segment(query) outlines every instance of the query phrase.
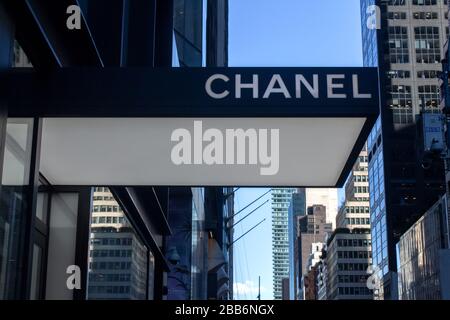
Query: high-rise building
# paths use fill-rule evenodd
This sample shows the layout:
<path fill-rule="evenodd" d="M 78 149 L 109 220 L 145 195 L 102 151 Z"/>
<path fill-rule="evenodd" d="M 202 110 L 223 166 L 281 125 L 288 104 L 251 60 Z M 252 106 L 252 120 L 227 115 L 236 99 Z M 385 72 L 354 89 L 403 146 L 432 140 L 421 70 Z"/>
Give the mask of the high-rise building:
<path fill-rule="evenodd" d="M 318 294 L 319 288 L 318 283 L 318 279 L 320 275 L 320 264 L 324 242 L 311 243 L 311 253 L 308 259 L 307 265 L 306 267 L 307 271 L 302 277 L 302 286 L 304 289 L 304 300 L 318 300 Z"/>
<path fill-rule="evenodd" d="M 380 116 L 370 134 L 367 143 L 369 166 L 369 183 L 373 261 L 374 269 L 378 270 L 378 276 L 382 279 L 379 296 L 382 299 L 396 299 L 398 295 L 397 288 L 397 270 L 395 245 L 401 236 L 444 193 L 442 164 L 437 159 L 431 163 L 425 161 L 421 147 L 420 114 L 426 112 L 439 112 L 439 86 L 438 75 L 441 70 L 442 48 L 448 36 L 447 0 L 361 0 L 361 17 L 364 66 L 379 66 L 381 97 Z"/>
<path fill-rule="evenodd" d="M 289 278 L 283 278 L 282 281 L 282 295 L 281 300 L 290 300 L 289 291 Z"/>
<path fill-rule="evenodd" d="M 347 180 L 344 187 L 345 193 L 345 200 L 343 204 L 340 208 L 336 219 L 337 228 L 327 241 L 326 265 L 327 269 L 326 290 L 328 299 L 338 300 L 343 299 L 373 299 L 372 291 L 367 286 L 367 280 L 369 276 L 369 272 L 368 268 L 371 264 L 371 246 L 368 179 L 368 161 L 366 148 L 364 148 L 357 159 Z"/>
<path fill-rule="evenodd" d="M 299 272 L 300 282 L 297 295 L 299 299 L 303 299 L 305 296 L 303 276 L 308 272 L 308 262 L 312 253 L 317 251 L 313 245 L 313 243 L 324 243 L 328 235 L 332 233 L 333 227 L 331 223 L 326 222 L 326 207 L 322 205 L 314 205 L 307 208 L 307 215 L 298 217 L 298 227 L 299 233 L 298 237 L 299 249 Z"/>
<path fill-rule="evenodd" d="M 317 264 L 317 280 L 316 284 L 317 292 L 317 300 L 327 300 L 327 282 L 328 278 L 327 257 L 327 251 L 326 242 L 323 246 L 322 251 L 319 262 Z"/>
<path fill-rule="evenodd" d="M 273 257 L 272 261 L 273 267 L 273 289 L 274 299 L 278 300 L 282 299 L 282 278 L 289 278 L 289 246 L 288 223 L 288 213 L 292 195 L 297 190 L 294 188 L 273 188 L 271 192 L 272 222 L 272 253 Z"/>
<path fill-rule="evenodd" d="M 307 208 L 317 206 L 322 206 L 326 211 L 325 221 L 330 224 L 332 230 L 336 222 L 337 209 L 338 205 L 338 194 L 336 188 L 298 188 L 296 192 L 292 194 L 292 197 L 288 213 L 288 227 L 289 231 L 288 235 L 289 241 L 289 268 L 290 290 L 290 296 L 292 300 L 298 300 L 298 296 L 299 288 L 302 277 L 302 260 L 304 264 L 306 259 L 301 259 L 302 251 L 300 232 L 301 228 L 300 224 L 305 222 L 300 218 L 307 214 Z M 302 253 L 305 255 L 311 253 L 306 250 Z M 317 241 L 325 242 L 323 237 Z"/>
<path fill-rule="evenodd" d="M 371 251 L 370 228 L 360 229 L 337 228 L 328 240 L 327 245 L 327 253 L 326 257 L 327 263 L 327 277 L 326 284 L 327 300 L 338 300 L 349 299 L 354 300 L 369 299 L 373 299 L 373 293 L 366 283 L 369 276 L 368 269 L 371 264 Z"/>
<path fill-rule="evenodd" d="M 288 213 L 288 228 L 289 250 L 289 294 L 291 300 L 297 300 L 298 287 L 301 279 L 299 254 L 301 254 L 299 243 L 299 217 L 306 215 L 306 196 L 304 188 L 299 188 L 297 192 L 293 193 Z"/>
<path fill-rule="evenodd" d="M 326 207 L 326 221 L 332 223 L 334 229 L 335 228 L 336 218 L 338 211 L 338 189 L 334 188 L 305 188 L 306 207 L 310 207 L 316 205 L 322 205 Z"/>
<path fill-rule="evenodd" d="M 370 212 L 369 193 L 368 170 L 368 158 L 366 149 L 363 149 L 360 154 L 352 169 L 351 173 L 346 182 L 344 187 L 345 193 L 344 192 L 345 200 L 343 204 L 339 209 L 339 212 L 336 218 L 336 224 L 337 228 L 347 228 L 351 229 L 356 228 L 370 228 Z"/>

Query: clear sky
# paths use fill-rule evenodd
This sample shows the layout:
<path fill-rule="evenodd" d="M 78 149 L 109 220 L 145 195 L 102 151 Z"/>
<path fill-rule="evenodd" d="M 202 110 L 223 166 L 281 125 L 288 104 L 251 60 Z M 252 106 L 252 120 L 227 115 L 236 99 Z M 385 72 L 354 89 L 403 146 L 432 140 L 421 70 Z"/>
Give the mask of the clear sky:
<path fill-rule="evenodd" d="M 229 66 L 362 66 L 359 0 L 229 0 Z M 234 275 L 235 299 L 255 299 L 257 295 L 258 276 L 261 276 L 262 299 L 272 299 L 271 211 L 269 202 L 236 227 L 235 236 L 236 238 L 264 218 L 267 220 L 260 226 L 235 244 Z M 236 195 L 235 207 L 237 211 L 269 189 L 240 189 Z M 270 198 L 270 194 L 240 215 L 242 217 L 265 200 Z"/>

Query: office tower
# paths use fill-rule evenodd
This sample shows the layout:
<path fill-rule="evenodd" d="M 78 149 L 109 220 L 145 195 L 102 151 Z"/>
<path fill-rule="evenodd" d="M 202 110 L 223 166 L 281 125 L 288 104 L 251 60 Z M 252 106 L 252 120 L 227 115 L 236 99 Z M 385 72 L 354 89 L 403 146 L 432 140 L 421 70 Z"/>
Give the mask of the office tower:
<path fill-rule="evenodd" d="M 450 228 L 450 163 L 449 159 L 450 155 L 450 140 L 449 136 L 450 130 L 450 66 L 450 52 L 449 48 L 450 36 L 444 46 L 444 56 L 442 62 L 443 74 L 441 78 L 441 109 L 446 123 L 444 129 L 445 127 L 445 134 L 444 138 L 446 151 L 445 172 L 446 195 L 447 201 L 446 219 L 447 221 L 447 232 Z M 443 237 L 446 238 L 447 247 L 450 247 L 450 234 L 448 231 L 447 235 Z M 450 1 L 449 3 L 449 13 L 450 11 Z M 450 26 L 450 20 L 449 23 Z"/>
<path fill-rule="evenodd" d="M 305 188 L 306 207 L 310 207 L 314 205 L 322 205 L 326 207 L 326 221 L 332 223 L 334 229 L 335 228 L 336 218 L 338 211 L 338 189 L 334 188 Z"/>
<path fill-rule="evenodd" d="M 289 240 L 289 267 L 290 293 L 291 299 L 296 300 L 299 286 L 302 277 L 301 266 L 302 260 L 300 257 L 302 250 L 299 240 L 300 240 L 300 228 L 299 224 L 301 220 L 300 217 L 307 215 L 307 208 L 315 206 L 322 205 L 325 209 L 326 214 L 325 221 L 332 225 L 331 229 L 333 229 L 335 224 L 338 204 L 338 196 L 336 188 L 299 188 L 292 196 L 291 202 L 288 213 L 289 218 L 288 223 L 289 232 L 288 236 Z M 324 241 L 324 239 L 320 239 L 320 241 Z"/>
<path fill-rule="evenodd" d="M 340 208 L 336 219 L 337 228 L 327 241 L 326 265 L 327 269 L 326 290 L 328 299 L 336 300 L 347 299 L 373 299 L 372 291 L 367 288 L 367 280 L 370 274 L 367 267 L 371 265 L 371 247 L 370 224 L 368 180 L 368 165 L 367 150 L 364 148 L 357 159 L 347 180 L 344 187 L 345 193 L 345 200 Z"/>
<path fill-rule="evenodd" d="M 165 246 L 165 241 L 171 234 L 169 203 L 177 208 L 169 196 L 169 188 L 145 186 L 122 186 L 112 182 L 108 192 L 98 190 L 92 195 L 92 185 L 102 185 L 82 181 L 65 183 L 43 173 L 40 157 L 48 154 L 40 144 L 44 118 L 8 118 L 8 113 L 2 104 L 0 122 L 4 129 L 2 149 L 0 232 L 0 299 L 38 299 L 83 300 L 89 298 L 151 299 L 160 300 L 167 298 L 169 277 L 178 266 L 178 260 L 173 248 Z M 6 68 L 32 65 L 35 69 L 32 73 L 45 84 L 49 70 L 58 74 L 65 68 L 73 67 L 86 70 L 87 75 L 104 72 L 103 67 L 144 69 L 150 73 L 154 67 L 227 66 L 227 0 L 211 1 L 162 0 L 130 1 L 125 5 L 123 0 L 79 0 L 79 4 L 82 14 L 81 29 L 74 31 L 64 27 L 67 16 L 67 2 L 39 2 L 39 10 L 20 1 L 0 1 L 0 68 Z M 224 188 L 215 189 L 203 188 L 205 197 L 201 198 L 199 190 L 182 190 L 191 196 L 190 201 L 182 202 L 185 221 L 192 227 L 190 240 L 192 263 L 189 267 L 189 292 L 192 297 L 207 297 L 213 299 L 228 299 L 232 297 L 232 252 L 228 247 L 232 240 L 232 230 L 227 229 L 224 220 L 232 211 L 232 195 Z M 66 284 L 71 266 L 79 266 L 80 290 L 71 290 Z M 117 157 L 121 156 L 120 147 L 112 137 L 106 135 L 95 150 L 101 153 L 105 145 L 117 146 Z M 91 179 L 93 166 L 76 173 L 82 179 Z M 105 155 L 101 168 L 109 168 L 109 158 Z M 91 100 L 74 90 L 74 97 Z M 204 206 L 193 208 L 200 200 L 204 200 Z M 109 178 L 117 175 L 117 170 L 111 169 Z M 77 156 L 89 158 L 92 154 L 85 153 Z M 77 278 L 79 272 L 75 267 L 73 275 Z M 207 208 L 205 215 L 197 214 Z M 73 169 L 68 166 L 63 174 Z M 124 173 L 130 168 L 120 168 Z M 121 155 L 130 158 L 134 154 Z M 111 193 L 117 203 L 111 201 Z"/>
<path fill-rule="evenodd" d="M 368 269 L 371 264 L 371 253 L 370 232 L 369 228 L 362 229 L 354 228 L 356 229 L 337 228 L 328 240 L 327 245 L 327 277 L 326 284 L 327 300 L 338 300 L 349 299 L 354 300 L 365 299 L 373 299 L 373 292 L 367 287 L 367 281 L 369 274 Z"/>
<path fill-rule="evenodd" d="M 288 214 L 290 202 L 293 194 L 296 190 L 295 188 L 273 188 L 271 192 L 272 222 L 272 253 L 273 257 L 272 261 L 273 267 L 273 289 L 274 299 L 278 300 L 282 299 L 282 278 L 289 278 L 289 247 L 288 224 Z"/>
<path fill-rule="evenodd" d="M 299 233 L 298 237 L 299 249 L 299 278 L 302 280 L 297 293 L 299 299 L 303 299 L 305 295 L 303 277 L 308 271 L 308 261 L 311 254 L 312 253 L 313 243 L 324 243 L 326 238 L 333 230 L 332 224 L 326 222 L 326 207 L 322 205 L 315 205 L 307 208 L 307 214 L 304 216 L 300 216 L 297 218 L 298 222 L 298 227 Z"/>
<path fill-rule="evenodd" d="M 298 218 L 302 216 L 306 215 L 306 194 L 304 188 L 299 188 L 292 196 L 288 211 L 288 229 L 289 251 L 289 295 L 291 300 L 298 300 L 297 294 L 299 285 L 301 279 L 300 266 L 300 261 L 299 256 L 301 253 L 299 245 L 299 231 Z"/>
<path fill-rule="evenodd" d="M 313 243 L 324 243 L 327 235 L 333 231 L 331 223 L 326 222 L 326 207 L 322 205 L 315 205 L 307 208 L 307 215 L 298 217 L 299 229 L 299 242 L 301 253 L 299 257 L 300 261 L 300 271 L 303 275 L 307 270 L 308 259 L 311 253 Z"/>
<path fill-rule="evenodd" d="M 321 259 L 324 243 L 320 242 L 311 244 L 311 253 L 308 259 L 306 268 L 307 272 L 303 275 L 302 280 L 304 291 L 304 300 L 318 300 L 318 281 L 320 269 L 319 268 L 319 263 Z"/>
<path fill-rule="evenodd" d="M 450 252 L 447 242 L 447 231 L 446 210 L 447 204 L 446 197 L 443 197 L 432 207 L 408 230 L 402 235 L 397 245 L 398 265 L 398 287 L 400 300 L 446 300 L 450 299 L 450 277 L 447 271 L 450 265 Z"/>
<path fill-rule="evenodd" d="M 353 167 L 344 187 L 344 192 L 345 200 L 339 209 L 339 212 L 336 218 L 336 224 L 337 228 L 347 228 L 351 229 L 356 228 L 370 228 L 370 213 L 369 193 L 368 170 L 368 162 L 367 151 L 364 147 Z"/>
<path fill-rule="evenodd" d="M 401 235 L 444 193 L 442 165 L 438 159 L 428 160 L 421 149 L 420 113 L 439 112 L 439 88 L 438 75 L 441 70 L 442 48 L 448 36 L 447 7 L 446 0 L 399 0 L 387 1 L 361 0 L 363 54 L 364 66 L 379 66 L 380 78 L 381 100 L 380 115 L 367 141 L 369 164 L 369 179 L 371 224 L 373 247 L 373 264 L 379 271 L 379 277 L 382 278 L 379 296 L 382 299 L 396 299 L 398 295 L 397 288 L 397 272 L 395 246 Z M 378 10 L 370 6 L 376 4 L 380 13 L 373 19 Z"/>
<path fill-rule="evenodd" d="M 327 257 L 327 248 L 326 243 L 324 243 L 321 255 L 320 256 L 319 262 L 317 264 L 317 280 L 316 284 L 317 292 L 317 300 L 327 300 L 327 282 L 328 278 Z"/>

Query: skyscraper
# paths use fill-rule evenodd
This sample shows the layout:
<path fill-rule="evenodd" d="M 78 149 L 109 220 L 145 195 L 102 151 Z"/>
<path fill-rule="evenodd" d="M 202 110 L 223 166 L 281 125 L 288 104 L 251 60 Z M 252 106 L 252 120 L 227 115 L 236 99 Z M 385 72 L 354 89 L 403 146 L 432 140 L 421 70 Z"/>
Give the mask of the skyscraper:
<path fill-rule="evenodd" d="M 289 251 L 289 295 L 291 300 L 296 300 L 298 299 L 297 295 L 299 284 L 301 277 L 299 256 L 301 253 L 299 243 L 299 219 L 306 214 L 306 193 L 304 188 L 299 188 L 296 192 L 292 194 L 292 197 L 288 212 L 288 229 Z"/>
<path fill-rule="evenodd" d="M 363 149 L 353 167 L 352 171 L 345 184 L 345 201 L 339 210 L 336 223 L 337 228 L 328 240 L 327 245 L 326 263 L 327 269 L 326 290 L 328 299 L 338 300 L 345 299 L 373 299 L 373 292 L 367 286 L 367 280 L 369 276 L 368 267 L 371 263 L 371 246 L 368 180 L 368 167 L 367 150 Z"/>
<path fill-rule="evenodd" d="M 314 210 L 314 208 L 323 208 L 324 215 L 314 221 L 314 218 L 309 218 L 320 227 L 326 225 L 327 232 L 331 232 L 336 221 L 338 198 L 337 189 L 333 188 L 299 188 L 296 192 L 292 194 L 292 197 L 288 212 L 288 227 L 289 231 L 288 235 L 289 245 L 289 272 L 290 294 L 290 299 L 295 300 L 299 299 L 299 289 L 302 276 L 305 269 L 306 260 L 311 253 L 309 247 L 311 241 L 324 242 L 325 238 L 321 229 L 319 237 L 315 234 L 317 230 L 308 230 L 306 219 L 302 219 L 308 214 L 308 210 Z"/>
<path fill-rule="evenodd" d="M 430 163 L 424 163 L 424 155 L 421 146 L 420 114 L 424 112 L 439 112 L 439 87 L 438 74 L 441 69 L 442 48 L 448 36 L 447 0 L 361 0 L 361 6 L 363 50 L 364 66 L 379 66 L 380 78 L 381 100 L 380 115 L 367 141 L 369 168 L 369 179 L 373 265 L 379 270 L 378 275 L 381 279 L 380 298 L 389 299 L 397 299 L 396 255 L 395 246 L 402 234 L 444 193 L 442 164 L 437 160 Z"/>
<path fill-rule="evenodd" d="M 282 278 L 289 278 L 289 250 L 288 227 L 288 213 L 292 195 L 296 189 L 294 188 L 273 188 L 271 194 L 272 220 L 272 249 L 273 261 L 272 259 L 273 267 L 273 289 L 274 299 L 278 300 L 282 299 Z"/>
<path fill-rule="evenodd" d="M 334 229 L 336 222 L 336 218 L 338 211 L 338 188 L 305 188 L 306 208 L 316 205 L 322 205 L 326 207 L 326 221 L 332 224 Z"/>

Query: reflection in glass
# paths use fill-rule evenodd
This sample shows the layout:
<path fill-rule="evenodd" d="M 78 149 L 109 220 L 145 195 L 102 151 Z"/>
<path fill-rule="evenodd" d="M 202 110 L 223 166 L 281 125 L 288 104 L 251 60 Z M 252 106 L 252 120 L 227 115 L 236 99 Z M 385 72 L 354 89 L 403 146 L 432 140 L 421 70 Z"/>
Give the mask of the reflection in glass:
<path fill-rule="evenodd" d="M 153 286 L 154 260 L 152 255 L 148 258 L 149 252 L 138 236 L 119 205 L 113 197 L 109 189 L 102 187 L 94 188 L 93 205 L 89 251 L 88 286 L 87 298 L 93 300 L 109 299 L 122 300 L 142 300 L 147 299 L 147 286 Z M 153 298 L 153 291 L 149 289 L 149 298 Z M 147 285 L 147 275 L 150 277 Z"/>

